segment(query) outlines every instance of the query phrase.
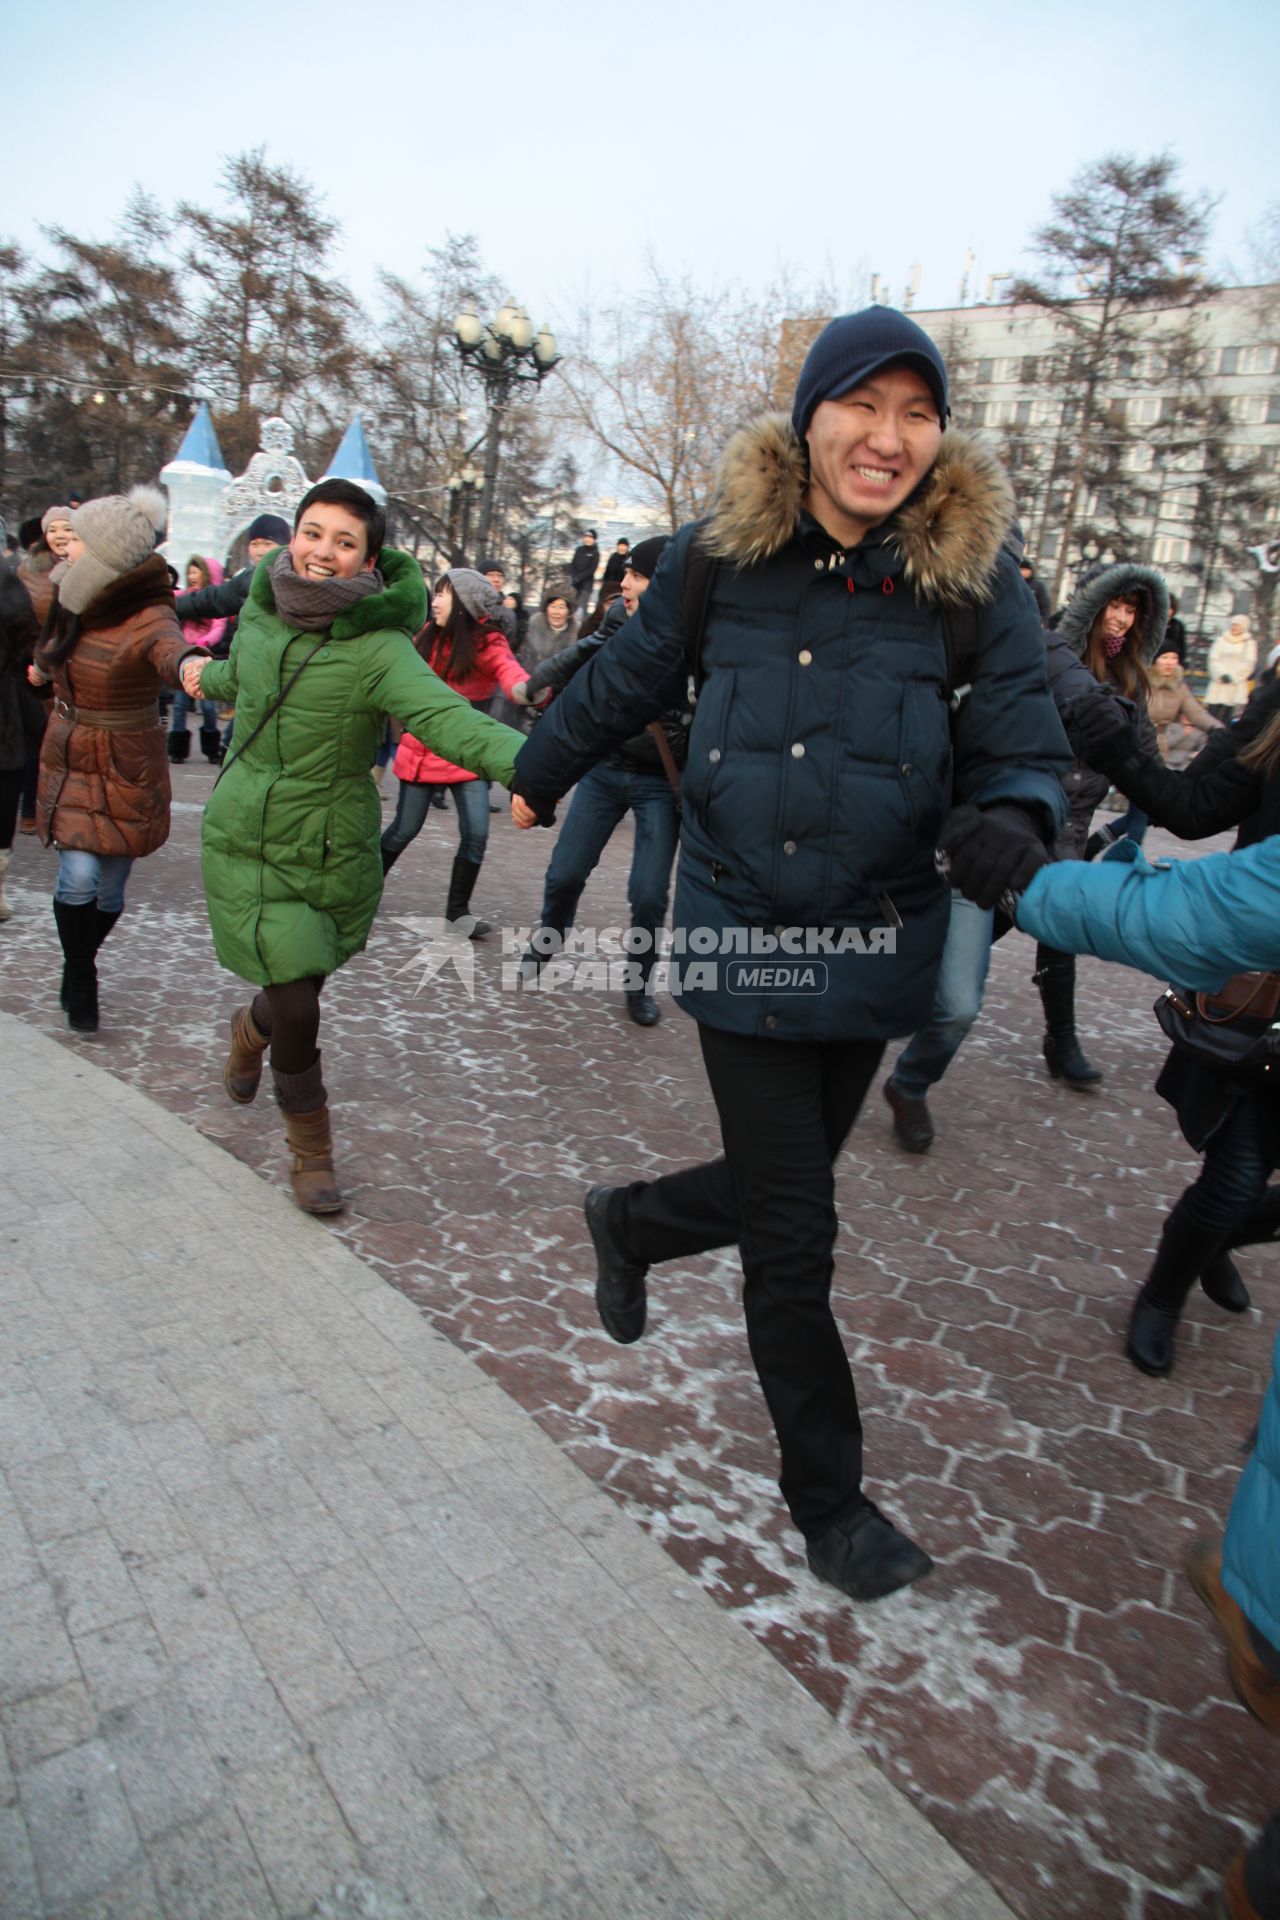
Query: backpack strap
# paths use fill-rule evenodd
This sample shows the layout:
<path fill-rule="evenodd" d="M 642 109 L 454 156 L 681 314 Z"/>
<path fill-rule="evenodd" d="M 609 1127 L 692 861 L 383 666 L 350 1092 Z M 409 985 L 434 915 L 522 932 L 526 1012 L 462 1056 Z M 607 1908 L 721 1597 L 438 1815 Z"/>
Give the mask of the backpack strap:
<path fill-rule="evenodd" d="M 945 605 L 941 611 L 946 657 L 946 695 L 950 718 L 953 723 L 972 690 L 972 675 L 976 659 L 981 649 L 981 639 L 978 607 L 971 599 Z"/>
<path fill-rule="evenodd" d="M 715 578 L 720 564 L 702 545 L 702 522 L 690 542 L 686 558 L 682 596 L 682 620 L 686 663 L 688 668 L 688 696 L 690 706 L 695 705 L 705 676 L 702 670 L 702 647 Z"/>

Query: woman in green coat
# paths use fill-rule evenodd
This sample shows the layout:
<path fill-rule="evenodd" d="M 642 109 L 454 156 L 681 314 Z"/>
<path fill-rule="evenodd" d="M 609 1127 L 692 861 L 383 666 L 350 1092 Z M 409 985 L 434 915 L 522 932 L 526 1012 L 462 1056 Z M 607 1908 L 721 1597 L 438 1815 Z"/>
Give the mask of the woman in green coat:
<path fill-rule="evenodd" d="M 421 569 L 409 555 L 383 547 L 385 516 L 370 496 L 349 481 L 329 480 L 311 489 L 298 508 L 291 543 L 259 563 L 227 661 L 193 658 L 183 668 L 188 694 L 236 702 L 235 743 L 205 811 L 202 838 L 203 878 L 216 951 L 223 966 L 260 986 L 256 997 L 236 1012 L 223 1081 L 232 1100 L 247 1105 L 256 1095 L 266 1048 L 292 1154 L 292 1186 L 299 1206 L 312 1213 L 333 1213 L 343 1205 L 334 1176 L 330 1122 L 318 1048 L 320 990 L 326 977 L 364 946 L 382 891 L 381 809 L 370 771 L 389 712 L 447 760 L 509 788 L 515 756 L 525 737 L 475 710 L 428 669 L 411 642 L 427 616 Z"/>

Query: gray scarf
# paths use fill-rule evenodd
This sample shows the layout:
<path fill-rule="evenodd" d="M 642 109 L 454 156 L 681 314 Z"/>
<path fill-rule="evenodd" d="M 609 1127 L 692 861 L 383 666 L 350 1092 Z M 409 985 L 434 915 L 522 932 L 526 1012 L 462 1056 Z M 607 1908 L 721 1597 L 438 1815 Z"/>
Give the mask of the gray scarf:
<path fill-rule="evenodd" d="M 322 633 L 330 627 L 336 618 L 368 595 L 383 591 L 385 582 L 377 568 L 362 571 L 349 578 L 332 577 L 322 581 L 306 579 L 296 574 L 288 547 L 283 547 L 270 569 L 271 584 L 277 612 L 288 626 L 301 632 Z"/>

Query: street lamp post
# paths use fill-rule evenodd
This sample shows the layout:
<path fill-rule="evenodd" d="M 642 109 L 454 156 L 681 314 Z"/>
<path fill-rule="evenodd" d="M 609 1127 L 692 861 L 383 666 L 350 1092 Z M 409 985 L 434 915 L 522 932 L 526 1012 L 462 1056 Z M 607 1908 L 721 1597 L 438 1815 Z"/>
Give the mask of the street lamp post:
<path fill-rule="evenodd" d="M 484 468 L 480 488 L 482 496 L 478 543 L 482 555 L 488 543 L 495 496 L 503 411 L 517 382 L 540 384 L 560 360 L 554 335 L 545 327 L 537 332 L 523 309 L 508 300 L 491 321 L 485 322 L 469 307 L 457 315 L 454 342 L 464 362 L 482 380 L 487 408 Z"/>
<path fill-rule="evenodd" d="M 477 493 L 488 495 L 487 477 L 468 463 L 462 469 L 451 474 L 445 485 L 450 496 L 449 515 L 449 542 L 452 565 L 465 565 L 468 548 L 472 503 Z M 480 532 L 482 547 L 487 529 L 487 521 Z"/>

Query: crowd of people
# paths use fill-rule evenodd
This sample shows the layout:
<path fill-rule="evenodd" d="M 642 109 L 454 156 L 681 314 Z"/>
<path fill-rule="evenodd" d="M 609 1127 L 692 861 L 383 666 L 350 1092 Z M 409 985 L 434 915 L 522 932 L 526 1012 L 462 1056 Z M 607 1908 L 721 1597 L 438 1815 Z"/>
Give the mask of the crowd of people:
<path fill-rule="evenodd" d="M 1034 938 L 1045 1070 L 1069 1094 L 1096 1097 L 1103 1071 L 1085 1055 L 1076 1023 L 1076 955 L 1084 951 L 1168 977 L 1178 1026 L 1158 1085 L 1202 1169 L 1171 1211 L 1131 1309 L 1125 1352 L 1143 1375 L 1174 1368 L 1180 1312 L 1195 1285 L 1231 1314 L 1251 1304 L 1233 1252 L 1280 1237 L 1280 1100 L 1280 800 L 1280 678 L 1241 614 L 1213 646 L 1204 706 L 1186 686 L 1186 632 L 1159 572 L 1123 557 L 1087 570 L 1055 614 L 1022 547 L 1009 479 L 988 448 L 948 428 L 948 371 L 936 343 L 907 316 L 877 307 L 830 322 L 805 358 L 790 414 L 762 415 L 725 448 L 711 515 L 666 537 L 617 542 L 591 608 L 601 556 L 589 531 L 527 625 L 498 563 L 449 567 L 428 583 L 416 558 L 387 544 L 383 510 L 351 481 L 320 482 L 287 521 L 260 516 L 241 570 L 192 555 L 180 591 L 157 547 L 168 512 L 155 488 L 49 508 L 23 528 L 21 563 L 0 573 L 0 890 L 19 826 L 55 850 L 61 1006 L 78 1034 L 99 1026 L 98 952 L 124 914 L 130 870 L 168 837 L 171 767 L 188 757 L 193 707 L 201 752 L 219 770 L 201 826 L 203 887 L 218 961 L 254 990 L 233 1015 L 222 1080 L 232 1102 L 253 1102 L 269 1063 L 298 1206 L 320 1215 L 342 1208 L 319 1040 L 324 982 L 366 944 L 389 875 L 441 803 L 458 826 L 442 919 L 473 940 L 491 930 L 472 905 L 499 785 L 518 829 L 559 827 L 522 976 L 531 987 L 565 944 L 585 885 L 618 823 L 632 814 L 626 1013 L 642 1029 L 661 1018 L 655 975 L 675 866 L 674 939 L 718 963 L 685 968 L 671 994 L 695 1025 L 723 1152 L 669 1176 L 592 1186 L 583 1199 L 601 1324 L 617 1342 L 642 1337 L 652 1269 L 720 1246 L 739 1248 L 749 1349 L 779 1445 L 781 1489 L 816 1577 L 866 1602 L 928 1576 L 933 1560 L 866 1492 L 858 1394 L 831 1305 L 836 1237 L 835 1166 L 891 1042 L 907 1040 L 883 1086 L 900 1148 L 927 1153 L 936 1134 L 928 1101 L 979 1015 L 993 943 L 1015 927 Z M 1200 1548 L 1189 1574 L 1224 1632 L 1240 1697 L 1280 1727 L 1280 1342 L 1275 1376 L 1221 1550 Z M 1280 1815 L 1229 1869 L 1222 1898 L 1234 1920 L 1280 1915 Z M 1237 850 L 1153 869 L 1139 849 L 1151 821 L 1190 841 L 1234 828 Z M 793 968 L 758 966 L 778 951 L 821 954 L 825 992 L 796 991 Z M 398 798 L 384 827 L 378 775 L 393 752 Z M 1126 811 L 1095 825 L 1112 788 Z"/>

